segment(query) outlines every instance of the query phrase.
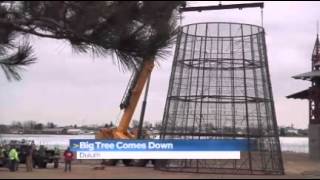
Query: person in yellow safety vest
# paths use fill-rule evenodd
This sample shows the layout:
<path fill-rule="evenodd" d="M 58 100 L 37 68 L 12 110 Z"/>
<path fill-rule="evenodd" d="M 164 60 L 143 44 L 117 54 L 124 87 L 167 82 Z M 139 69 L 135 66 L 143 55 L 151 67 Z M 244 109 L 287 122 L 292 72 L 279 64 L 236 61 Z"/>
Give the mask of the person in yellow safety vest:
<path fill-rule="evenodd" d="M 19 161 L 18 153 L 16 149 L 13 147 L 12 147 L 9 153 L 10 167 L 10 171 L 13 172 L 17 170 L 17 164 Z"/>

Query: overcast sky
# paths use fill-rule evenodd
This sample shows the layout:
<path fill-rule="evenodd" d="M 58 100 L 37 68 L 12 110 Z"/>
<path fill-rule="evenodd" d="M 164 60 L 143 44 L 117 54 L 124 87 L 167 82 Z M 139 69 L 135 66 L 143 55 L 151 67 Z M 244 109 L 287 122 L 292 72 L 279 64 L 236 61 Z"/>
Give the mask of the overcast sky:
<path fill-rule="evenodd" d="M 32 37 L 31 41 L 34 47 L 38 62 L 26 69 L 23 73 L 23 80 L 18 82 L 8 82 L 0 71 L 0 123 L 10 124 L 14 121 L 34 120 L 44 123 L 51 121 L 61 125 L 78 124 L 103 124 L 112 121 L 116 123 L 120 116 L 119 104 L 130 76 L 129 72 L 124 73 L 114 64 L 111 57 L 99 58 L 88 55 L 73 53 L 68 44 L 62 41 Z M 281 126 L 294 124 L 298 128 L 308 128 L 308 101 L 286 99 L 287 95 L 307 88 L 311 83 L 290 78 L 294 75 L 305 72 L 310 71 L 311 61 L 311 56 L 316 36 L 316 23 L 320 18 L 320 2 L 280 2 L 265 2 L 264 15 L 264 25 L 266 32 L 268 55 L 278 123 Z M 146 114 L 146 120 L 153 122 L 161 121 L 167 92 L 173 57 L 171 55 L 160 61 L 160 66 L 155 67 L 152 77 Z M 182 24 L 201 22 L 237 22 L 261 25 L 260 9 L 245 9 L 241 11 L 237 10 L 194 12 L 185 13 Z M 209 2 L 191 2 L 189 6 L 208 5 L 216 5 L 217 1 Z M 140 106 L 135 113 L 135 118 L 138 119 L 140 112 Z M 228 4 L 232 3 L 228 1 L 221 3 Z"/>

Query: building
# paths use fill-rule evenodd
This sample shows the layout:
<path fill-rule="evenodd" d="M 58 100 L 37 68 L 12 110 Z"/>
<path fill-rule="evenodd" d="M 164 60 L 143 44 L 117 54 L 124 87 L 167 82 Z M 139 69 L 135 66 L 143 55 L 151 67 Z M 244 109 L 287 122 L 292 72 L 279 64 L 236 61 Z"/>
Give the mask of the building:
<path fill-rule="evenodd" d="M 287 128 L 286 131 L 287 135 L 288 134 L 298 135 L 299 134 L 299 130 L 297 129 L 291 128 Z"/>
<path fill-rule="evenodd" d="M 66 133 L 67 131 L 67 134 L 74 135 L 78 135 L 83 133 L 81 129 L 67 129 Z"/>
<path fill-rule="evenodd" d="M 42 130 L 42 134 L 62 134 L 63 132 L 63 128 L 46 128 Z"/>

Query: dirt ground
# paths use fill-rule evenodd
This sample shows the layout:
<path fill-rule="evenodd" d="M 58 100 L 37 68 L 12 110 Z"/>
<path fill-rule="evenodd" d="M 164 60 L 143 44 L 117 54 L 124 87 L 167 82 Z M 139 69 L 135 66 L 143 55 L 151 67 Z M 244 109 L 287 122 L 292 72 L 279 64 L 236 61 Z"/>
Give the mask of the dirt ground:
<path fill-rule="evenodd" d="M 62 163 L 58 169 L 53 169 L 51 165 L 46 169 L 36 169 L 32 172 L 26 172 L 25 166 L 21 165 L 18 172 L 9 172 L 8 169 L 0 168 L 0 179 L 16 179 L 20 178 L 33 179 L 44 179 L 48 178 L 55 179 L 79 179 L 84 178 L 88 179 L 99 178 L 109 179 L 113 178 L 125 178 L 144 179 L 171 178 L 176 179 L 180 178 L 189 179 L 195 179 L 199 178 L 210 179 L 226 179 L 224 178 L 251 179 L 262 178 L 266 179 L 285 178 L 285 179 L 289 178 L 298 179 L 302 178 L 305 179 L 316 178 L 320 178 L 320 162 L 311 161 L 306 154 L 288 153 L 283 153 L 284 163 L 286 175 L 282 176 L 264 176 L 236 175 L 230 175 L 208 174 L 184 173 L 178 173 L 166 172 L 155 170 L 151 167 L 146 168 L 117 166 L 115 167 L 107 167 L 103 170 L 95 170 L 93 169 L 99 165 L 94 162 L 77 162 L 73 165 L 71 173 L 67 173 L 63 172 L 63 165 Z"/>

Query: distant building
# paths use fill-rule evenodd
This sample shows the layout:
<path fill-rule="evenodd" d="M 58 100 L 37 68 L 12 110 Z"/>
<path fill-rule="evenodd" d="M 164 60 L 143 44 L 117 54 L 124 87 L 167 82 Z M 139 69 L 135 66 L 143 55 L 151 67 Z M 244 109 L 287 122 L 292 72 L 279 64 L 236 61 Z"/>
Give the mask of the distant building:
<path fill-rule="evenodd" d="M 291 134 L 295 134 L 296 136 L 299 132 L 299 130 L 298 129 L 290 128 L 292 127 L 286 129 L 286 133 Z"/>
<path fill-rule="evenodd" d="M 74 135 L 82 134 L 83 133 L 81 129 L 68 129 L 67 132 L 67 134 Z"/>
<path fill-rule="evenodd" d="M 42 132 L 44 134 L 62 134 L 63 130 L 63 128 L 45 128 L 47 129 L 43 129 Z"/>
<path fill-rule="evenodd" d="M 23 129 L 17 128 L 13 128 L 9 130 L 9 133 L 12 134 L 22 134 L 23 133 Z"/>

